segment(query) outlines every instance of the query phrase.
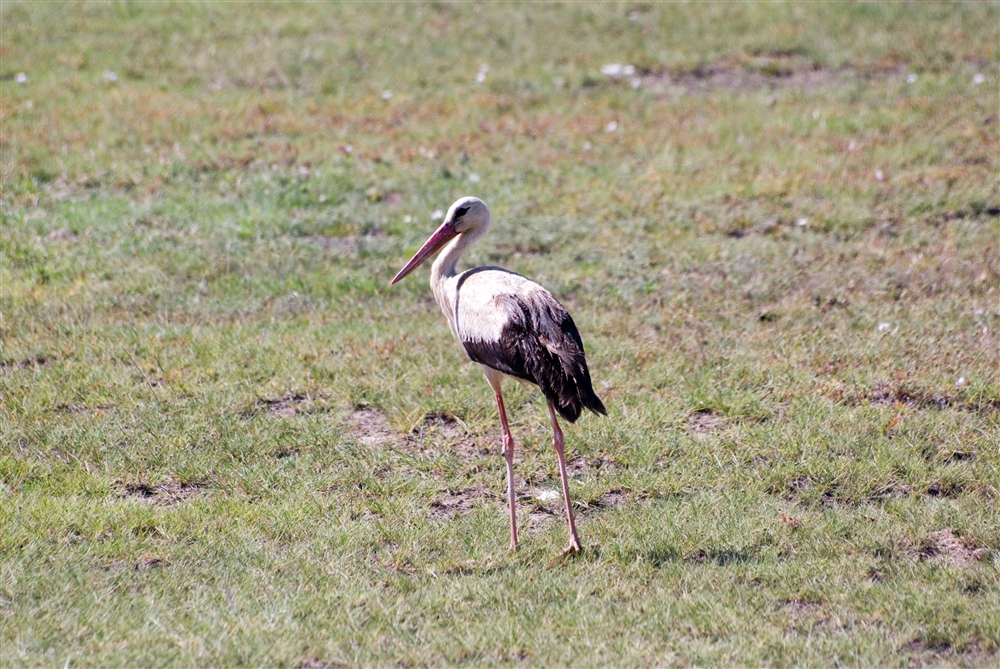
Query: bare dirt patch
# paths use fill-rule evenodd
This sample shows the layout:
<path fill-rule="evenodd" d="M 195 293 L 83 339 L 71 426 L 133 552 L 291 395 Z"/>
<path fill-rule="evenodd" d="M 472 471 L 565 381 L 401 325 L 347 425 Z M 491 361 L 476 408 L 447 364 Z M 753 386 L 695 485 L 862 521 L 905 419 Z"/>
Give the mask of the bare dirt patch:
<path fill-rule="evenodd" d="M 926 391 L 909 389 L 904 386 L 882 383 L 871 390 L 865 398 L 873 405 L 894 405 L 899 404 L 921 408 L 930 408 L 943 409 L 949 407 L 951 402 L 944 394 L 931 393 Z"/>
<path fill-rule="evenodd" d="M 832 631 L 841 632 L 856 627 L 857 622 L 850 611 L 833 612 L 822 603 L 793 598 L 780 602 L 781 608 L 788 613 L 793 627 L 801 632 L 810 633 L 817 631 Z"/>
<path fill-rule="evenodd" d="M 431 504 L 431 514 L 435 517 L 447 519 L 470 514 L 484 500 L 495 500 L 495 494 L 490 490 L 482 486 L 477 486 L 471 488 L 456 490 L 448 490 L 437 497 Z"/>
<path fill-rule="evenodd" d="M 524 527 L 530 534 L 537 534 L 545 531 L 561 519 L 565 520 L 562 496 L 560 492 L 558 496 L 545 504 L 539 503 L 539 498 L 524 496 L 520 496 L 518 501 L 531 507 Z M 599 497 L 587 501 L 582 504 L 582 508 L 574 508 L 575 517 L 585 517 L 608 509 L 622 506 L 627 503 L 632 494 L 630 490 L 622 488 L 616 488 L 606 492 Z"/>
<path fill-rule="evenodd" d="M 915 543 L 904 541 L 904 546 L 909 554 L 921 561 L 930 561 L 957 567 L 966 567 L 983 558 L 987 552 L 987 548 L 972 546 L 964 539 L 954 534 L 950 527 L 934 532 Z"/>
<path fill-rule="evenodd" d="M 247 418 L 257 415 L 262 414 L 275 418 L 290 418 L 300 414 L 315 412 L 314 402 L 318 397 L 307 393 L 288 393 L 276 398 L 265 398 L 257 400 L 249 410 L 243 412 L 243 416 Z"/>
<path fill-rule="evenodd" d="M 819 603 L 793 598 L 782 602 L 782 606 L 788 613 L 797 618 L 814 618 L 823 613 L 823 606 Z"/>
<path fill-rule="evenodd" d="M 580 515 L 586 516 L 592 513 L 601 511 L 626 505 L 633 496 L 632 491 L 626 488 L 616 488 L 607 491 L 599 497 L 586 501 L 584 508 L 580 510 Z"/>
<path fill-rule="evenodd" d="M 388 420 L 379 410 L 373 408 L 357 407 L 348 415 L 347 420 L 351 434 L 361 443 L 370 446 L 380 446 L 384 445 L 397 446 L 402 442 L 402 438 L 392 430 Z"/>
<path fill-rule="evenodd" d="M 955 646 L 945 641 L 933 641 L 917 637 L 906 643 L 901 650 L 911 657 L 911 666 L 917 667 L 930 666 L 962 666 L 969 667 L 992 666 L 997 657 L 996 651 L 987 649 L 985 645 L 978 640 L 962 646 Z"/>
<path fill-rule="evenodd" d="M 622 506 L 627 503 L 631 491 L 623 488 L 616 488 L 606 492 L 599 498 L 590 504 L 599 508 L 608 508 Z"/>
<path fill-rule="evenodd" d="M 698 435 L 708 435 L 722 430 L 728 427 L 728 421 L 722 416 L 712 409 L 708 408 L 703 408 L 689 414 L 686 420 L 686 427 L 689 432 Z"/>
<path fill-rule="evenodd" d="M 466 458 L 477 458 L 491 454 L 490 443 L 475 439 L 465 431 L 463 424 L 455 417 L 449 414 L 435 412 L 426 415 L 406 438 L 407 446 L 425 455 L 435 457 L 445 452 L 451 453 Z"/>
<path fill-rule="evenodd" d="M 893 482 L 884 485 L 873 490 L 869 497 L 873 500 L 878 500 L 901 499 L 910 496 L 913 492 L 913 486 L 908 484 Z"/>
<path fill-rule="evenodd" d="M 557 520 L 557 515 L 554 510 L 546 506 L 539 505 L 534 507 L 529 513 L 525 526 L 525 530 L 530 534 L 539 534 L 548 530 Z"/>
<path fill-rule="evenodd" d="M 739 59 L 725 60 L 683 72 L 656 71 L 643 74 L 641 80 L 643 86 L 657 93 L 672 94 L 705 94 L 717 91 L 744 92 L 782 88 L 796 89 L 805 91 L 823 88 L 842 81 L 857 77 L 857 72 L 850 69 L 834 69 L 818 67 L 811 64 L 796 62 L 793 58 L 777 56 L 756 58 L 748 60 Z"/>
<path fill-rule="evenodd" d="M 51 358 L 43 354 L 37 354 L 26 358 L 18 360 L 12 359 L 0 360 L 0 370 L 28 369 L 38 367 L 45 367 L 51 362 Z"/>
<path fill-rule="evenodd" d="M 120 496 L 124 499 L 138 500 L 159 506 L 170 506 L 192 500 L 207 495 L 207 486 L 201 483 L 181 482 L 173 482 L 150 484 L 145 482 L 129 483 L 124 486 L 124 493 Z"/>
<path fill-rule="evenodd" d="M 956 498 L 964 492 L 966 487 L 961 483 L 956 481 L 950 481 L 934 480 L 927 487 L 924 494 L 931 497 Z"/>
<path fill-rule="evenodd" d="M 913 486 L 895 482 L 889 482 L 874 486 L 868 491 L 855 489 L 836 481 L 827 481 L 815 480 L 807 476 L 803 475 L 792 478 L 784 487 L 777 486 L 770 488 L 770 492 L 783 495 L 784 500 L 808 507 L 819 505 L 825 507 L 844 506 L 855 507 L 866 502 L 902 498 L 912 494 Z"/>
<path fill-rule="evenodd" d="M 935 392 L 931 390 L 916 388 L 897 382 L 882 382 L 870 389 L 862 389 L 853 395 L 842 398 L 848 405 L 857 406 L 868 404 L 876 406 L 894 406 L 899 405 L 917 409 L 930 409 L 943 410 L 948 408 L 983 414 L 1000 411 L 1000 399 L 982 397 L 963 399 L 950 394 Z"/>
<path fill-rule="evenodd" d="M 725 91 L 738 93 L 765 90 L 789 89 L 804 92 L 820 90 L 846 82 L 880 79 L 904 75 L 896 66 L 859 68 L 850 66 L 837 68 L 822 67 L 792 52 L 777 52 L 747 56 L 737 56 L 687 70 L 648 70 L 639 73 L 639 84 L 655 93 L 671 95 L 709 94 L 718 91 Z"/>
<path fill-rule="evenodd" d="M 139 571 L 149 570 L 163 568 L 169 565 L 169 563 L 166 559 L 155 556 L 148 555 L 144 555 L 135 563 L 134 568 Z"/>
<path fill-rule="evenodd" d="M 788 501 L 794 501 L 801 496 L 807 493 L 813 486 L 813 480 L 805 475 L 795 477 L 789 481 L 785 489 L 785 499 Z M 775 489 L 771 492 L 777 492 Z"/>
<path fill-rule="evenodd" d="M 613 456 L 607 453 L 602 453 L 592 458 L 588 458 L 581 456 L 576 457 L 567 462 L 567 472 L 570 477 L 582 477 L 591 472 L 600 473 L 606 473 L 614 470 L 616 466 Z"/>
<path fill-rule="evenodd" d="M 419 425 L 414 428 L 411 434 L 422 437 L 437 436 L 448 439 L 456 439 L 465 437 L 465 433 L 458 419 L 453 415 L 441 412 L 432 412 L 424 416 Z"/>
<path fill-rule="evenodd" d="M 490 453 L 489 448 L 470 436 L 465 430 L 463 424 L 455 417 L 449 414 L 435 412 L 428 414 L 407 434 L 395 430 L 381 411 L 370 407 L 356 407 L 347 417 L 348 428 L 353 437 L 365 445 L 398 449 L 405 452 L 415 453 L 428 457 L 438 457 L 444 453 L 449 453 L 468 458 L 485 456 Z"/>

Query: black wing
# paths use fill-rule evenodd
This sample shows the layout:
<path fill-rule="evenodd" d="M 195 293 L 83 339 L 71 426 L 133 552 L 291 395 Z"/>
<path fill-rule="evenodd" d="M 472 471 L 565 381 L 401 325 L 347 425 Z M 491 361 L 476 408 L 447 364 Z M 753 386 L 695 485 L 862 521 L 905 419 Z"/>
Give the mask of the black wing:
<path fill-rule="evenodd" d="M 536 290 L 527 295 L 501 294 L 492 298 L 497 313 L 506 314 L 506 321 L 501 330 L 498 340 L 462 338 L 462 344 L 470 359 L 507 374 L 536 384 L 566 420 L 576 422 L 585 407 L 596 413 L 606 414 L 606 409 L 594 392 L 580 335 L 569 313 L 546 290 Z"/>

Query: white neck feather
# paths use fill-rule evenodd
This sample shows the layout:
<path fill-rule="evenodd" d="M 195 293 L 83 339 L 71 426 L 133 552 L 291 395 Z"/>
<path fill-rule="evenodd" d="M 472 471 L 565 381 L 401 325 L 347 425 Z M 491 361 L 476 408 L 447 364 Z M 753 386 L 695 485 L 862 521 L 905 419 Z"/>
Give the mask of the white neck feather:
<path fill-rule="evenodd" d="M 457 284 L 457 274 L 456 265 L 463 253 L 485 233 L 486 225 L 467 230 L 448 243 L 432 264 L 430 276 L 430 283 L 435 299 L 445 316 L 453 333 L 458 337 L 458 331 L 456 321 L 455 307 Z"/>
<path fill-rule="evenodd" d="M 470 229 L 460 234 L 445 246 L 433 263 L 431 268 L 430 281 L 432 288 L 436 291 L 437 285 L 443 280 L 457 275 L 456 264 L 465 251 L 477 241 L 486 231 L 486 225 Z"/>

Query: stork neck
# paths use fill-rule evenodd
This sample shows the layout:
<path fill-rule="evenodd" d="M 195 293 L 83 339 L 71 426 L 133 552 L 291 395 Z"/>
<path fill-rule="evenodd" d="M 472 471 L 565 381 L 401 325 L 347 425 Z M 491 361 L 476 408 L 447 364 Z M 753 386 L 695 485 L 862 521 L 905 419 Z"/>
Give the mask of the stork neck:
<path fill-rule="evenodd" d="M 431 269 L 431 285 L 435 285 L 443 279 L 457 275 L 456 265 L 463 253 L 485 233 L 485 227 L 469 230 L 460 234 L 445 246 L 434 262 Z"/>

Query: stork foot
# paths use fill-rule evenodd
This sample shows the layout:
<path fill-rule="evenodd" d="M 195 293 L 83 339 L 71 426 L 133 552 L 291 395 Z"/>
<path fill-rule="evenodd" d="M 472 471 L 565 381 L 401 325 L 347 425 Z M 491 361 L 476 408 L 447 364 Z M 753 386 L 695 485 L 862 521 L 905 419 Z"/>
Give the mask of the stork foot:
<path fill-rule="evenodd" d="M 562 563 L 568 558 L 582 554 L 582 549 L 578 540 L 574 538 L 571 542 L 569 546 L 558 555 L 551 559 L 548 565 L 550 569 Z"/>

